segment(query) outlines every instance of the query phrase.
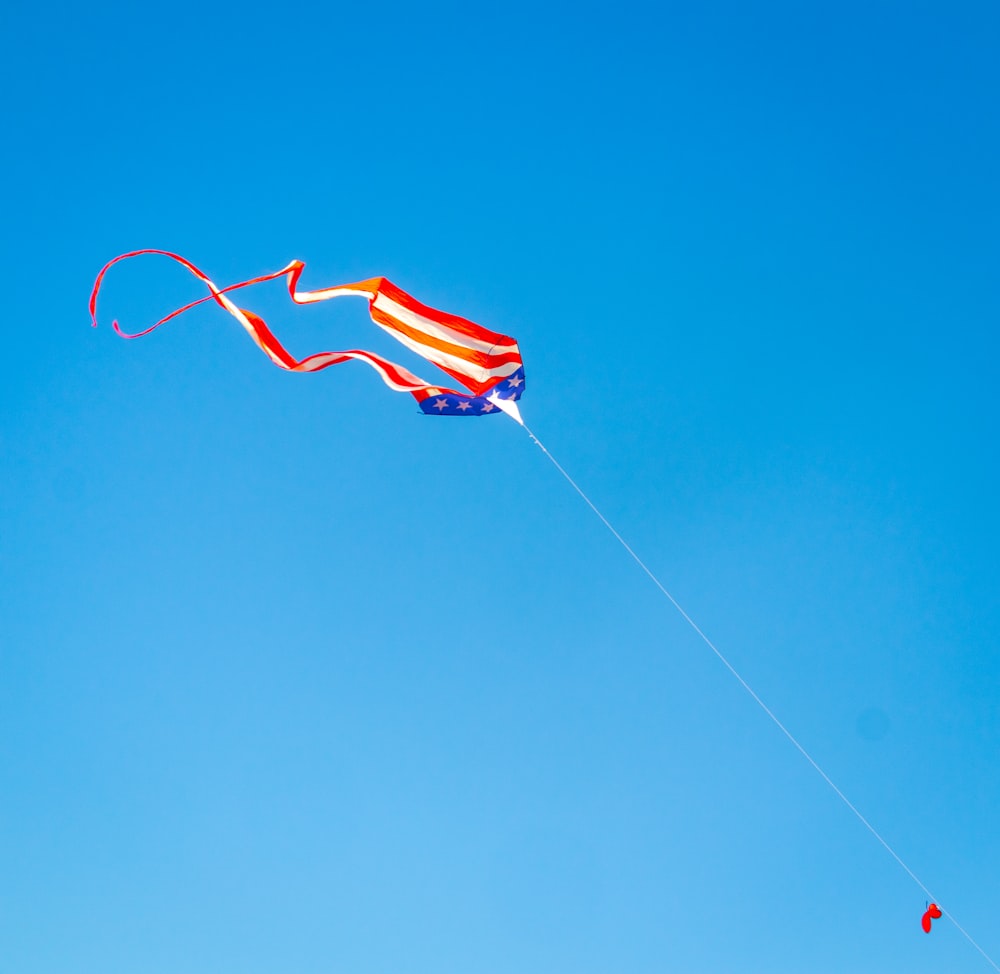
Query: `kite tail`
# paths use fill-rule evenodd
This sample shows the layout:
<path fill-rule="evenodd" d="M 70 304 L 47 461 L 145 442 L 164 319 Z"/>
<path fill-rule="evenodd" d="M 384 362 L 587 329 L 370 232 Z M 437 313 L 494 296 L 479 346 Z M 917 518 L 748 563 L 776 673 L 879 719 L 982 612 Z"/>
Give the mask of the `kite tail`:
<path fill-rule="evenodd" d="M 120 326 L 117 320 L 112 320 L 112 327 L 122 338 L 131 339 L 145 336 L 166 322 L 197 306 L 212 300 L 228 311 L 221 295 L 246 287 L 276 279 L 290 272 L 294 264 L 298 264 L 298 274 L 301 274 L 302 262 L 295 261 L 280 271 L 254 278 L 219 289 L 201 270 L 181 256 L 164 250 L 154 249 L 141 249 L 117 256 L 105 264 L 97 276 L 90 296 L 89 305 L 92 326 L 97 327 L 96 309 L 98 296 L 105 274 L 116 263 L 139 256 L 149 254 L 156 254 L 168 257 L 183 266 L 207 285 L 211 292 L 208 296 L 191 302 L 165 316 L 144 330 L 133 333 L 126 333 Z"/>

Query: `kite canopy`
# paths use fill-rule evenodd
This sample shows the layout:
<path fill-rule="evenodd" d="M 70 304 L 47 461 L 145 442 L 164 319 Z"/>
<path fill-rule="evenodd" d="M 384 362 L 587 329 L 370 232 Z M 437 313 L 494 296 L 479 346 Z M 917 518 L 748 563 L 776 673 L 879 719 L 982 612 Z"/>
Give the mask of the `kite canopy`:
<path fill-rule="evenodd" d="M 390 388 L 412 394 L 425 414 L 473 416 L 504 412 L 523 425 L 516 403 L 524 388 L 524 368 L 516 340 L 489 330 L 467 319 L 431 308 L 382 277 L 311 291 L 296 290 L 305 263 L 295 259 L 279 271 L 220 288 L 191 262 L 172 252 L 145 248 L 123 254 L 108 262 L 99 272 L 91 294 L 89 307 L 93 326 L 97 326 L 96 302 L 105 274 L 113 264 L 144 254 L 159 254 L 174 260 L 207 285 L 210 295 L 175 310 L 145 330 L 129 335 L 114 320 L 113 329 L 124 338 L 139 338 L 191 308 L 213 300 L 237 319 L 261 350 L 279 367 L 293 372 L 316 372 L 353 359 L 363 361 L 375 369 Z M 368 299 L 370 319 L 391 336 L 466 387 L 459 391 L 426 382 L 401 366 L 374 353 L 358 349 L 316 353 L 298 361 L 282 345 L 259 316 L 237 306 L 226 296 L 230 292 L 285 276 L 290 297 L 297 304 L 310 304 L 344 296 L 360 296 Z"/>

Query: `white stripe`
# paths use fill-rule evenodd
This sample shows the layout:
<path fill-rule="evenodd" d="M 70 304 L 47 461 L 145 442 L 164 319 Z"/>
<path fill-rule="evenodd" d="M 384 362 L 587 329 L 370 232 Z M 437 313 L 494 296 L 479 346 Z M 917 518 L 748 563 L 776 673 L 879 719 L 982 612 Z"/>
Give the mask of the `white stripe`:
<path fill-rule="evenodd" d="M 340 286 L 314 291 L 294 291 L 293 300 L 300 304 L 314 303 L 340 296 L 360 296 L 367 299 L 371 299 L 371 292 L 347 287 Z"/>
<path fill-rule="evenodd" d="M 380 362 L 367 354 L 356 352 L 341 352 L 337 353 L 321 353 L 315 356 L 310 356 L 310 361 L 302 367 L 293 368 L 292 371 L 307 372 L 317 371 L 325 364 L 342 357 L 365 362 L 378 372 L 387 386 L 397 391 L 408 392 L 417 391 L 428 387 L 426 382 L 395 363 L 389 363 L 401 377 L 403 382 L 397 382 Z"/>
<path fill-rule="evenodd" d="M 432 337 L 482 352 L 499 354 L 518 351 L 516 343 L 495 345 L 487 341 L 468 336 L 445 325 L 411 311 L 393 299 L 380 292 L 373 303 L 374 307 L 399 320 L 410 327 Z"/>
<path fill-rule="evenodd" d="M 406 392 L 413 391 L 410 385 L 398 384 L 378 362 L 366 356 L 358 355 L 352 355 L 351 357 L 366 362 L 381 375 L 386 385 L 397 391 Z M 427 384 L 413 376 L 411 376 L 418 388 L 422 388 Z M 402 373 L 407 372 L 395 366 Z"/>
<path fill-rule="evenodd" d="M 387 385 L 398 391 L 413 391 L 426 388 L 428 384 L 423 380 L 397 364 L 386 361 L 398 374 L 405 384 L 401 384 L 392 379 L 380 362 L 373 357 L 361 352 L 328 352 L 309 356 L 307 361 L 298 367 L 294 367 L 291 371 L 308 372 L 318 371 L 323 367 L 339 359 L 345 358 L 363 361 L 375 368 L 383 377 Z"/>
<path fill-rule="evenodd" d="M 422 357 L 441 367 L 445 368 L 481 383 L 495 377 L 504 378 L 522 366 L 518 361 L 502 364 L 492 369 L 470 364 L 466 360 L 425 345 L 377 321 L 377 325 L 390 334 L 398 341 L 412 350 Z"/>

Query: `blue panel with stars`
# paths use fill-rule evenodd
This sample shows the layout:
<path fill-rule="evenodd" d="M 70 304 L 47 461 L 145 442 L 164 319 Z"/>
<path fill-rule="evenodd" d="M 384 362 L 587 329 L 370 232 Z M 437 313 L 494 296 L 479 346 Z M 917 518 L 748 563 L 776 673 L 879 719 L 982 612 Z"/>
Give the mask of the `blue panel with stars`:
<path fill-rule="evenodd" d="M 502 412 L 499 408 L 492 403 L 484 396 L 467 396 L 454 393 L 441 393 L 440 395 L 430 396 L 418 403 L 423 412 L 429 415 L 486 415 Z M 490 389 L 490 394 L 506 400 L 518 400 L 524 388 L 524 371 L 523 366 Z"/>

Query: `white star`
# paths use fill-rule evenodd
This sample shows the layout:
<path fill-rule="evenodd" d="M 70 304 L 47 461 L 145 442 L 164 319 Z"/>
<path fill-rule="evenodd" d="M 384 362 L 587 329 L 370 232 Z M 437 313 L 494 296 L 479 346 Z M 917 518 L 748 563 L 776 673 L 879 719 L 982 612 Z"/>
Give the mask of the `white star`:
<path fill-rule="evenodd" d="M 446 398 L 441 398 L 436 401 L 432 406 L 440 411 L 448 407 L 448 402 Z"/>
<path fill-rule="evenodd" d="M 482 407 L 482 412 L 486 413 L 491 411 L 495 408 L 491 402 L 485 402 Z"/>
<path fill-rule="evenodd" d="M 471 402 L 468 400 L 463 400 L 458 403 L 457 408 L 460 410 L 465 411 L 471 408 Z"/>
<path fill-rule="evenodd" d="M 513 377 L 507 380 L 509 385 L 513 388 L 519 387 L 523 382 L 523 378 L 519 377 Z"/>

